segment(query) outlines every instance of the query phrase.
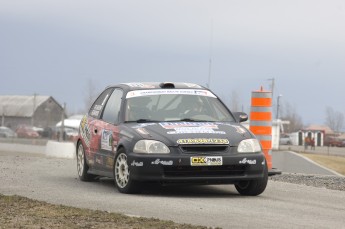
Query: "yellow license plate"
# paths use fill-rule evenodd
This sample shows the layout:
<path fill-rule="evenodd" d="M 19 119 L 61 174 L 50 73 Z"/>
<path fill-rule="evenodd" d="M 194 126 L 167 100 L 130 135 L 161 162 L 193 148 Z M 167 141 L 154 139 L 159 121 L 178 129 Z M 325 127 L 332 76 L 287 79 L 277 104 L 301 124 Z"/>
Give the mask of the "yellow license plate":
<path fill-rule="evenodd" d="M 223 161 L 221 156 L 195 156 L 197 157 L 192 157 L 190 158 L 191 162 L 191 166 L 219 166 L 223 164 Z"/>

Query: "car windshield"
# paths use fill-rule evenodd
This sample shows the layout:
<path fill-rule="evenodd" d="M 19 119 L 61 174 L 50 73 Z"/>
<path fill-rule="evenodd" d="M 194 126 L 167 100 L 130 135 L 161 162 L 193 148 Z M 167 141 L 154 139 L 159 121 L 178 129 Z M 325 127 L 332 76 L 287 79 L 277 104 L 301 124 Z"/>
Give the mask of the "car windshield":
<path fill-rule="evenodd" d="M 167 90 L 160 91 L 156 90 L 141 90 L 129 92 L 127 95 L 126 101 L 125 122 L 150 122 L 154 121 L 158 122 L 165 121 L 213 121 L 231 122 L 235 120 L 226 107 L 219 101 L 217 97 L 207 90 L 195 90 L 189 89 L 179 90 L 171 89 L 171 91 Z"/>

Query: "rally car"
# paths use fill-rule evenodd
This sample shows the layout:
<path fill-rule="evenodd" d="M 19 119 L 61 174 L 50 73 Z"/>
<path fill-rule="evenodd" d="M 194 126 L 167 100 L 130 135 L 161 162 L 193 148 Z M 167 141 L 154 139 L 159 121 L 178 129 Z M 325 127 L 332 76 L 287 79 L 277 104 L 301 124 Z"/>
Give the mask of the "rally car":
<path fill-rule="evenodd" d="M 259 195 L 265 190 L 268 179 L 267 164 L 259 142 L 252 133 L 239 123 L 245 121 L 249 118 L 245 113 L 239 112 L 232 113 L 212 91 L 202 86 L 189 83 L 165 83 L 125 83 L 107 87 L 97 98 L 86 115 L 82 119 L 79 130 L 79 136 L 76 149 L 78 177 L 83 181 L 90 181 L 101 176 L 113 178 L 117 189 L 122 193 L 133 193 L 140 192 L 143 187 L 143 183 L 156 182 L 167 185 L 172 184 L 234 184 L 238 192 L 243 195 Z"/>

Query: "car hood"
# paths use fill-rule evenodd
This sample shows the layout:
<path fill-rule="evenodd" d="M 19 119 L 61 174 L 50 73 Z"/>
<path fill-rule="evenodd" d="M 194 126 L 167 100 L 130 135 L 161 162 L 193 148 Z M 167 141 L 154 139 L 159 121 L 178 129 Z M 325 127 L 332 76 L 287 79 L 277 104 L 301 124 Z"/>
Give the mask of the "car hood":
<path fill-rule="evenodd" d="M 199 143 L 208 144 L 206 143 L 214 144 L 219 143 L 221 144 L 225 142 L 232 146 L 237 146 L 242 140 L 254 137 L 248 130 L 238 123 L 220 122 L 162 122 L 160 123 L 138 123 L 127 125 L 131 130 L 135 132 L 144 139 L 148 139 L 157 140 L 162 142 L 169 146 L 176 146 L 180 144 L 201 144 Z"/>

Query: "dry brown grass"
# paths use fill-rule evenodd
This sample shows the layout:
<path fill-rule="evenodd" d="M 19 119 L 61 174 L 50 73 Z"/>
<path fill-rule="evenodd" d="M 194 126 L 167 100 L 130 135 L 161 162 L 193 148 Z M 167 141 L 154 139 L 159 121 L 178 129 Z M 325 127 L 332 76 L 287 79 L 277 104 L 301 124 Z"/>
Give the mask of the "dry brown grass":
<path fill-rule="evenodd" d="M 335 171 L 343 175 L 345 175 L 345 157 L 335 156 L 323 155 L 306 153 L 302 153 L 300 154 L 325 167 Z"/>
<path fill-rule="evenodd" d="M 40 201 L 32 200 L 24 197 L 16 196 L 5 196 L 0 193 L 0 229 L 17 228 L 81 228 L 128 229 L 149 229 L 153 228 L 184 229 L 203 229 L 208 227 L 199 226 L 195 226 L 187 224 L 180 224 L 169 221 L 160 220 L 152 218 L 134 217 L 126 216 L 122 214 L 100 211 L 55 205 Z"/>

